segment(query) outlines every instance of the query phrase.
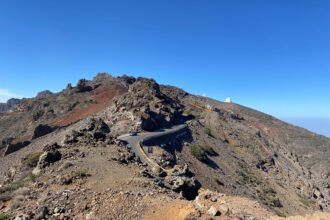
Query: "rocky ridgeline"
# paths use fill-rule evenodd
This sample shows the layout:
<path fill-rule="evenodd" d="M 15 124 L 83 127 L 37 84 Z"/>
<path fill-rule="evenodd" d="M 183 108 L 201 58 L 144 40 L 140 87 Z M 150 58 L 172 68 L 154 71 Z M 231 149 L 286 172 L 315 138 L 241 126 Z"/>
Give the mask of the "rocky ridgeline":
<path fill-rule="evenodd" d="M 27 146 L 21 143 L 32 140 L 45 135 L 58 129 L 86 118 L 100 111 L 112 103 L 112 99 L 126 92 L 128 85 L 130 81 L 129 77 L 112 77 L 111 75 L 102 73 L 97 75 L 93 80 L 80 79 L 75 87 L 70 84 L 62 91 L 58 93 L 53 93 L 47 90 L 40 92 L 35 98 L 13 99 L 9 100 L 6 104 L 1 103 L 0 108 L 0 149 L 2 156 L 6 155 Z M 12 140 L 9 144 L 7 140 Z"/>
<path fill-rule="evenodd" d="M 112 115 L 118 115 L 123 114 L 123 116 L 119 116 L 115 121 L 119 121 L 122 119 L 119 117 L 128 117 L 125 113 L 130 112 L 131 114 L 128 118 L 129 120 L 133 120 L 132 125 L 134 127 L 134 121 L 141 122 L 140 127 L 142 130 L 149 131 L 153 131 L 167 126 L 172 125 L 181 121 L 182 113 L 182 106 L 169 97 L 164 94 L 160 91 L 160 87 L 154 80 L 142 78 L 137 78 L 135 82 L 129 86 L 129 92 L 120 97 L 115 101 L 115 105 L 112 111 Z"/>
<path fill-rule="evenodd" d="M 104 106 L 97 111 L 110 107 L 110 111 L 105 111 L 106 116 L 102 117 L 107 123 L 114 126 L 114 134 L 140 129 L 147 131 L 151 131 L 177 123 L 182 122 L 182 107 L 179 103 L 177 97 L 162 87 L 162 90 L 170 95 L 168 96 L 161 92 L 160 86 L 153 79 L 140 78 L 136 78 L 125 76 L 115 78 L 110 75 L 101 73 L 97 75 L 92 81 L 80 79 L 74 88 L 70 83 L 61 93 L 53 93 L 47 90 L 39 93 L 35 98 L 22 100 L 18 103 L 12 101 L 13 112 L 0 117 L 0 121 L 3 126 L 0 129 L 0 149 L 3 149 L 1 154 L 6 155 L 27 146 L 30 141 L 48 134 L 69 123 L 73 123 L 88 117 L 94 112 L 93 108 L 98 109 L 102 102 L 105 102 Z M 111 92 L 117 93 L 128 89 L 128 92 L 118 96 L 114 96 L 114 102 L 107 105 L 104 99 Z M 128 125 L 121 124 L 126 120 L 130 121 Z M 20 121 L 20 124 L 13 123 L 13 121 Z M 18 132 L 22 135 L 17 136 Z M 2 129 L 7 127 L 11 129 Z M 135 126 L 138 122 L 139 126 Z"/>
<path fill-rule="evenodd" d="M 17 214 L 25 213 L 16 219 L 71 219 L 78 216 L 78 219 L 101 219 L 108 216 L 119 219 L 141 219 L 141 213 L 147 205 L 162 195 L 170 201 L 179 199 L 193 203 L 194 211 L 186 219 L 220 218 L 252 220 L 261 219 L 270 214 L 261 208 L 266 207 L 280 215 L 286 215 L 328 209 L 330 196 L 329 177 L 329 139 L 308 132 L 286 124 L 272 117 L 232 103 L 222 103 L 208 98 L 191 95 L 178 88 L 159 85 L 152 79 L 128 77 L 113 77 L 107 74 L 99 74 L 92 80 L 81 80 L 73 87 L 70 83 L 61 93 L 42 92 L 32 99 L 23 99 L 8 111 L 0 113 L 0 151 L 1 157 L 0 170 L 5 176 L 2 180 L 0 190 L 0 210 Z M 185 137 L 171 138 L 154 143 L 155 154 L 149 156 L 163 168 L 149 168 L 139 160 L 126 143 L 116 138 L 131 131 L 145 132 L 171 126 L 187 122 L 188 128 Z M 225 195 L 240 195 L 259 202 L 241 198 L 238 203 L 232 202 L 238 198 Z M 102 184 L 112 187 L 104 192 Z M 89 188 L 96 184 L 98 193 Z M 207 188 L 213 191 L 202 190 Z"/>

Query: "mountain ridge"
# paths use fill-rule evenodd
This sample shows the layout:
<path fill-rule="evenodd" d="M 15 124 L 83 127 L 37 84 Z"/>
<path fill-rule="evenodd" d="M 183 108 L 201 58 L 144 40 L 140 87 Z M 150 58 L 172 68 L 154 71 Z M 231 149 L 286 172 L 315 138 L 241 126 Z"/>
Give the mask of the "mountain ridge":
<path fill-rule="evenodd" d="M 33 168 L 36 174 L 37 182 L 41 180 L 54 181 L 49 186 L 58 185 L 53 174 L 64 175 L 66 171 L 58 168 L 64 163 L 68 163 L 68 159 L 83 166 L 91 173 L 91 177 L 74 177 L 71 181 L 75 185 L 92 186 L 97 188 L 106 185 L 113 186 L 117 183 L 96 183 L 97 178 L 108 178 L 100 174 L 103 166 L 95 160 L 96 156 L 102 158 L 128 164 L 129 168 L 113 164 L 106 170 L 124 170 L 128 173 L 141 168 L 135 165 L 135 156 L 117 137 L 130 131 L 151 132 L 187 122 L 188 132 L 184 135 L 170 138 L 152 147 L 153 152 L 148 154 L 150 146 L 141 146 L 149 157 L 161 166 L 169 170 L 187 166 L 188 170 L 174 175 L 172 170 L 164 174 L 145 170 L 141 171 L 145 176 L 149 176 L 159 184 L 178 192 L 183 189 L 194 190 L 197 185 L 192 184 L 191 178 L 197 180 L 202 188 L 237 196 L 243 196 L 257 201 L 268 210 L 279 215 L 305 214 L 317 210 L 328 210 L 330 193 L 328 182 L 330 175 L 327 169 L 329 165 L 330 139 L 291 125 L 264 113 L 233 103 L 225 103 L 209 98 L 192 95 L 177 87 L 160 85 L 155 80 L 140 77 L 136 78 L 127 76 L 116 77 L 103 73 L 98 75 L 92 80 L 80 79 L 75 87 L 70 84 L 60 93 L 41 92 L 34 98 L 26 99 L 0 113 L 1 166 L 1 181 L 4 187 L 13 184 Z M 42 156 L 31 168 L 24 165 L 27 157 L 36 152 L 42 152 L 49 157 L 57 158 L 41 166 Z M 122 176 L 117 181 L 122 182 L 127 176 Z M 180 188 L 173 188 L 180 181 Z M 45 145 L 57 143 L 50 148 Z M 38 193 L 47 193 L 47 188 Z M 9 207 L 12 201 L 4 203 Z M 23 210 L 30 207 L 22 205 Z M 118 155 L 111 159 L 109 155 Z M 88 157 L 88 164 L 83 158 Z M 7 172 L 14 169 L 13 173 Z"/>

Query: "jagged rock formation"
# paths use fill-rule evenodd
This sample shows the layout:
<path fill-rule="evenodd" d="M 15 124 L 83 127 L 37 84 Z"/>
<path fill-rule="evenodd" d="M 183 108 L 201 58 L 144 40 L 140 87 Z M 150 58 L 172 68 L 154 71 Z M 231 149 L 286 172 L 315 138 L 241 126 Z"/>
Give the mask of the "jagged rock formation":
<path fill-rule="evenodd" d="M 6 103 L 0 103 L 0 113 L 5 112 L 9 110 L 18 105 L 21 101 L 20 99 L 12 98 L 13 99 L 9 99 Z"/>
<path fill-rule="evenodd" d="M 327 211 L 330 205 L 330 172 L 330 140 L 297 127 L 292 126 L 270 116 L 236 104 L 219 102 L 211 99 L 192 95 L 176 87 L 160 85 L 154 80 L 124 76 L 118 78 L 101 72 L 92 80 L 81 79 L 75 87 L 70 84 L 60 93 L 45 91 L 38 94 L 36 98 L 10 101 L 0 112 L 0 181 L 3 186 L 0 187 L 0 211 L 9 210 L 15 214 L 27 214 L 33 217 L 40 216 L 67 219 L 74 216 L 79 218 L 104 218 L 109 216 L 122 219 L 140 218 L 151 205 L 161 197 L 170 202 L 182 197 L 198 203 L 206 201 L 205 207 L 190 213 L 191 219 L 209 216 L 215 217 L 223 213 L 229 218 L 240 216 L 210 200 L 214 197 L 219 201 L 221 196 L 208 192 L 203 196 L 196 198 L 199 187 L 232 195 L 248 197 L 243 203 L 247 204 L 253 200 L 259 201 L 258 208 L 268 208 L 259 212 L 270 216 L 269 211 L 279 215 L 302 214 L 316 210 Z M 186 122 L 188 126 L 187 132 L 170 138 L 159 139 L 159 143 L 152 143 L 153 151 L 145 153 L 167 172 L 151 170 L 142 164 L 127 144 L 117 139 L 118 136 L 133 131 L 150 132 Z M 24 197 L 22 204 L 16 194 L 24 186 L 30 190 Z M 22 210 L 38 210 L 31 213 L 17 213 L 18 203 Z M 113 208 L 112 212 L 108 212 L 103 203 Z M 64 190 L 59 194 L 54 193 L 53 188 Z M 60 201 L 63 207 L 56 207 L 55 201 Z M 252 215 L 249 211 L 244 218 L 248 219 Z M 237 210 L 233 206 L 227 205 L 229 210 Z M 127 215 L 123 214 L 124 209 L 130 210 Z M 39 207 L 31 207 L 38 201 Z M 65 191 L 67 185 L 73 190 Z M 139 204 L 135 208 L 133 201 Z"/>

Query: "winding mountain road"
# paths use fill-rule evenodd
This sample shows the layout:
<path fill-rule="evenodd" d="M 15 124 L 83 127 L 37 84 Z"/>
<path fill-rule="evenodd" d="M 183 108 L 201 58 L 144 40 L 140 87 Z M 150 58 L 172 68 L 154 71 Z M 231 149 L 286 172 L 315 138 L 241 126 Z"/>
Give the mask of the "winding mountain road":
<path fill-rule="evenodd" d="M 119 136 L 118 139 L 124 141 L 128 142 L 129 146 L 136 156 L 140 158 L 141 162 L 147 164 L 151 167 L 160 167 L 155 161 L 148 157 L 148 156 L 144 151 L 142 148 L 142 145 L 147 142 L 149 141 L 155 142 L 159 142 L 157 143 L 161 145 L 162 139 L 168 139 L 178 135 L 181 134 L 186 131 L 187 127 L 187 124 L 180 124 L 182 125 L 178 125 L 171 128 L 165 129 L 159 131 L 153 132 L 140 133 L 135 136 L 131 136 L 127 134 L 125 135 Z"/>

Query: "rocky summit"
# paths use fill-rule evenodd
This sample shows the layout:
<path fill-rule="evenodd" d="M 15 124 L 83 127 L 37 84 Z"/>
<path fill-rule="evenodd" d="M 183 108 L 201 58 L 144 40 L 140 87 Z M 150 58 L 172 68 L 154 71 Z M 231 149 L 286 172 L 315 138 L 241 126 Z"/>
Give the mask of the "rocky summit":
<path fill-rule="evenodd" d="M 283 122 L 271 116 L 231 102 L 221 102 L 205 97 L 193 95 L 173 86 L 160 85 L 153 79 L 126 76 L 116 77 L 101 72 L 91 80 L 81 79 L 74 85 L 69 84 L 59 94 L 48 91 L 40 92 L 35 98 L 13 99 L 0 105 L 0 219 L 181 219 L 239 219 L 246 220 L 269 219 L 284 219 L 289 216 L 302 216 L 296 219 L 330 219 L 327 213 L 330 209 L 330 139 Z"/>

